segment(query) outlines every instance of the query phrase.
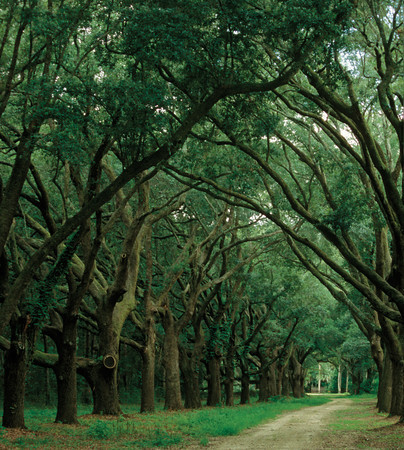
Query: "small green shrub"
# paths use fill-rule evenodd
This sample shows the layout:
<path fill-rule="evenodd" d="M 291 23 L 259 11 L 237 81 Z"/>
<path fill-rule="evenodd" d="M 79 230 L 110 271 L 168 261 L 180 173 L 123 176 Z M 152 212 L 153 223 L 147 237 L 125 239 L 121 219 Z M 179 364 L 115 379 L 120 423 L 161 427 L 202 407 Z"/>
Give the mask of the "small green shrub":
<path fill-rule="evenodd" d="M 89 429 L 87 431 L 87 435 L 92 438 L 101 440 L 103 439 L 107 439 L 111 437 L 114 431 L 110 428 L 109 424 L 104 421 L 100 420 L 97 420 L 97 421 L 90 425 Z"/>
<path fill-rule="evenodd" d="M 133 443 L 141 448 L 160 447 L 166 447 L 180 444 L 183 440 L 183 438 L 177 435 L 173 435 L 162 429 L 156 429 L 153 436 L 143 440 L 141 443 L 135 442 Z"/>
<path fill-rule="evenodd" d="M 199 443 L 200 443 L 201 446 L 208 446 L 209 444 L 209 439 L 206 437 L 202 437 L 204 438 L 201 438 Z"/>

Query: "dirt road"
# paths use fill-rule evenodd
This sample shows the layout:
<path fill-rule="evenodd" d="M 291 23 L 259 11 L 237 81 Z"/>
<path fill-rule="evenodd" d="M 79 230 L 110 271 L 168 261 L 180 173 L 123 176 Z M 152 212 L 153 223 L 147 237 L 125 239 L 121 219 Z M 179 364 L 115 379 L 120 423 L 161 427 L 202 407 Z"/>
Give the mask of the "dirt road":
<path fill-rule="evenodd" d="M 346 409 L 351 402 L 349 399 L 336 399 L 331 402 L 321 406 L 305 408 L 295 412 L 290 412 L 275 420 L 251 429 L 247 430 L 236 436 L 221 438 L 216 438 L 212 440 L 208 448 L 222 450 L 272 449 L 311 450 L 329 448 L 323 446 L 322 436 L 326 431 L 326 426 L 333 412 L 342 409 Z"/>

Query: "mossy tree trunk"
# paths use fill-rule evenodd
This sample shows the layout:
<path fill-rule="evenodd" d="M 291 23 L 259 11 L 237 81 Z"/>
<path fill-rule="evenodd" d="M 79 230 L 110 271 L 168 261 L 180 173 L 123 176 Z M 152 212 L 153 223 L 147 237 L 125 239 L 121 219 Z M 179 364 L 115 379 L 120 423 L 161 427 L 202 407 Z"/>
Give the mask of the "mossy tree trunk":
<path fill-rule="evenodd" d="M 155 406 L 154 402 L 155 386 L 155 341 L 156 341 L 154 320 L 151 316 L 146 322 L 145 339 L 145 344 L 141 353 L 142 359 L 142 375 L 141 398 L 141 403 L 140 412 L 154 412 Z"/>
<path fill-rule="evenodd" d="M 241 374 L 241 387 L 240 400 L 240 404 L 249 404 L 250 402 L 250 377 L 248 369 L 248 366 L 244 364 L 240 364 Z"/>
<path fill-rule="evenodd" d="M 202 407 L 201 395 L 200 394 L 199 372 L 200 358 L 203 355 L 196 356 L 194 351 L 188 351 L 182 347 L 180 347 L 180 368 L 183 380 L 184 404 L 185 408 L 190 409 L 198 409 Z"/>
<path fill-rule="evenodd" d="M 207 406 L 217 406 L 222 404 L 221 381 L 221 364 L 222 356 L 219 350 L 217 348 L 215 352 L 210 358 L 207 363 L 208 391 Z"/>
<path fill-rule="evenodd" d="M 180 374 L 179 358 L 178 335 L 175 325 L 175 320 L 170 310 L 167 310 L 163 316 L 164 337 L 163 362 L 165 373 L 165 409 L 170 410 L 179 410 L 183 408 L 181 395 Z"/>
<path fill-rule="evenodd" d="M 24 411 L 24 403 L 26 378 L 31 360 L 35 341 L 36 329 L 32 324 L 29 316 L 14 317 L 10 323 L 11 333 L 10 348 L 6 351 L 4 369 L 4 388 L 3 411 L 3 418 L 2 425 L 6 428 L 25 428 Z"/>
<path fill-rule="evenodd" d="M 377 407 L 380 412 L 389 412 L 391 407 L 392 398 L 393 376 L 393 371 L 392 362 L 387 350 L 384 355 L 384 360 L 382 373 L 379 379 L 378 393 L 377 398 Z"/>
<path fill-rule="evenodd" d="M 76 357 L 77 323 L 77 316 L 69 316 L 63 318 L 63 329 L 60 338 L 58 348 L 58 361 L 54 368 L 57 382 L 57 395 L 58 393 L 56 422 L 67 424 L 77 424 L 77 380 Z"/>

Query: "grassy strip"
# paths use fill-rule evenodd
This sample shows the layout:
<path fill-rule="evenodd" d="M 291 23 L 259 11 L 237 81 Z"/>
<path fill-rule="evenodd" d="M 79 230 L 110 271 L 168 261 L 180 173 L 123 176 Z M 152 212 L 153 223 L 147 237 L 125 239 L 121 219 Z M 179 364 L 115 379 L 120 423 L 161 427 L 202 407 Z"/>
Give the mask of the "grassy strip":
<path fill-rule="evenodd" d="M 382 413 L 377 413 L 376 407 L 376 397 L 373 395 L 350 396 L 351 404 L 347 409 L 334 412 L 334 420 L 329 426 L 330 433 L 328 436 L 330 448 L 337 442 L 343 448 L 346 446 L 350 448 L 373 448 L 404 449 L 404 425 L 397 423 L 399 417 L 388 417 L 388 414 Z"/>
<path fill-rule="evenodd" d="M 81 416 L 79 426 L 69 426 L 50 423 L 54 417 L 54 410 L 33 408 L 27 409 L 26 420 L 30 432 L 22 432 L 18 435 L 3 429 L 0 433 L 0 443 L 16 448 L 88 448 L 107 449 L 164 447 L 175 446 L 183 447 L 191 444 L 208 445 L 210 437 L 234 435 L 247 428 L 252 427 L 269 420 L 285 412 L 311 406 L 317 406 L 328 402 L 330 398 L 320 397 L 307 397 L 303 399 L 274 399 L 268 403 L 258 403 L 243 406 L 207 408 L 198 410 L 175 412 L 160 412 L 153 414 L 144 414 L 134 413 L 119 417 Z"/>

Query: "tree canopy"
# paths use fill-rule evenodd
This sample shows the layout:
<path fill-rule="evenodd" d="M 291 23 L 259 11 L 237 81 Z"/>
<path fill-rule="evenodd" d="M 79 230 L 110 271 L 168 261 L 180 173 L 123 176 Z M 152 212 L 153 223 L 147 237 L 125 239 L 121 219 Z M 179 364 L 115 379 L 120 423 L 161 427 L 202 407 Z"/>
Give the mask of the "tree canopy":
<path fill-rule="evenodd" d="M 365 375 L 370 381 L 377 372 L 379 409 L 403 417 L 404 397 L 404 320 L 403 93 L 403 7 L 401 0 L 272 1 L 194 0 L 190 1 L 62 0 L 16 0 L 0 3 L 0 142 L 0 319 L 1 347 L 5 350 L 3 426 L 23 426 L 24 381 L 31 362 L 55 372 L 59 422 L 76 423 L 78 373 L 91 388 L 95 414 L 120 414 L 119 390 L 134 388 L 125 374 L 124 388 L 117 373 L 132 364 L 138 371 L 141 411 L 153 411 L 156 391 L 164 385 L 165 408 L 201 407 L 205 389 L 207 405 L 233 404 L 236 386 L 242 403 L 249 402 L 250 384 L 255 383 L 262 401 L 279 394 L 303 396 L 309 368 L 323 361 L 348 370 L 358 391 Z"/>

